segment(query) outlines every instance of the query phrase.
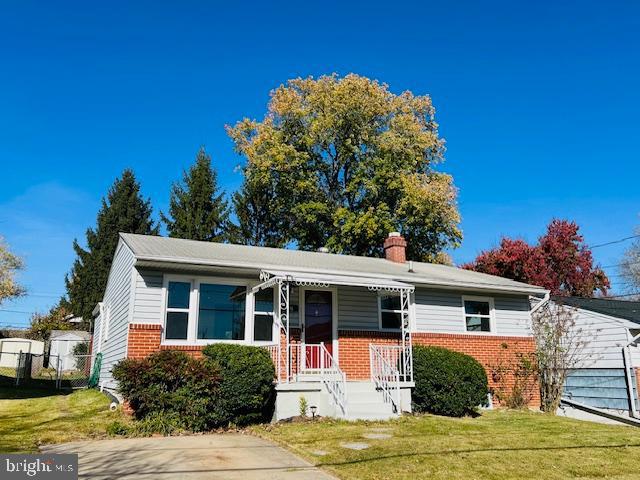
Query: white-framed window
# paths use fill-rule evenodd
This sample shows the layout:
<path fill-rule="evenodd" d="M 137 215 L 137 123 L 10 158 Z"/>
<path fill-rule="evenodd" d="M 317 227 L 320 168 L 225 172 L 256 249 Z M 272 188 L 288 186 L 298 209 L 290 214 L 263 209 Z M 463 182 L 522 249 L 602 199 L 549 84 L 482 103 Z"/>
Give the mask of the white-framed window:
<path fill-rule="evenodd" d="M 273 328 L 275 297 L 275 288 L 267 288 L 255 292 L 253 296 L 254 300 L 253 319 L 253 339 L 257 342 L 272 342 L 274 333 Z"/>
<path fill-rule="evenodd" d="M 492 298 L 486 297 L 464 296 L 462 299 L 464 319 L 465 331 L 472 333 L 492 333 L 495 331 L 494 312 L 494 303 Z"/>
<path fill-rule="evenodd" d="M 188 281 L 171 280 L 167 282 L 166 291 L 167 300 L 166 305 L 164 337 L 167 340 L 188 340 L 189 326 L 190 308 L 192 292 L 192 283 Z"/>
<path fill-rule="evenodd" d="M 233 279 L 213 277 L 192 277 L 184 275 L 165 275 L 163 284 L 164 294 L 164 324 L 163 343 L 168 344 L 189 344 L 204 345 L 214 342 L 243 342 L 251 337 L 247 332 L 250 328 L 246 321 L 251 312 L 247 300 L 249 282 Z"/>
<path fill-rule="evenodd" d="M 399 293 L 379 293 L 378 298 L 379 326 L 380 330 L 401 330 L 402 320 L 401 299 Z"/>
<path fill-rule="evenodd" d="M 198 286 L 198 299 L 197 340 L 245 340 L 246 301 L 247 286 L 233 285 L 201 282 Z"/>

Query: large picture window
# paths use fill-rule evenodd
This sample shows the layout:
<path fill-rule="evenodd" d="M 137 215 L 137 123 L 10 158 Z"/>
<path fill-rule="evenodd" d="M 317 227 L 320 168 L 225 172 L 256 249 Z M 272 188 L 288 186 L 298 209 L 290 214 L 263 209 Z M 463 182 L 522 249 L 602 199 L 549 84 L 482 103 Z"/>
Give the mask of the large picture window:
<path fill-rule="evenodd" d="M 191 286 L 190 282 L 179 282 L 169 281 L 167 288 L 168 297 L 167 301 L 165 331 L 165 339 L 172 340 L 187 340 L 188 328 Z"/>
<path fill-rule="evenodd" d="M 226 285 L 200 283 L 199 288 L 199 299 L 198 318 L 197 339 L 245 340 L 245 309 L 246 287 Z"/>
<path fill-rule="evenodd" d="M 491 305 L 489 300 L 477 299 L 464 299 L 464 309 L 466 330 L 470 332 L 491 332 Z"/>
<path fill-rule="evenodd" d="M 382 295 L 379 297 L 380 317 L 380 329 L 400 330 L 402 321 L 401 300 L 399 295 L 395 294 L 396 295 Z"/>
<path fill-rule="evenodd" d="M 254 295 L 254 341 L 273 341 L 273 326 L 274 304 L 274 288 L 269 288 L 258 291 Z"/>

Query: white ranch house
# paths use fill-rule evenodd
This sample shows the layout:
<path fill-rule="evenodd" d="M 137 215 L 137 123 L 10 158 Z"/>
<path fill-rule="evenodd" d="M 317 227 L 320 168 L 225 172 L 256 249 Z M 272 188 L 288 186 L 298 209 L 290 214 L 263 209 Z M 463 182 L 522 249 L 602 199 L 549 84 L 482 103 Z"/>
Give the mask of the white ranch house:
<path fill-rule="evenodd" d="M 486 367 L 495 359 L 504 343 L 532 352 L 534 345 L 530 327 L 531 307 L 549 295 L 545 289 L 498 277 L 447 266 L 405 260 L 406 241 L 394 232 L 385 241 L 386 259 L 204 242 L 121 233 L 103 300 L 96 308 L 93 354 L 103 353 L 99 386 L 117 394 L 117 385 L 110 372 L 114 364 L 127 357 L 140 357 L 162 349 L 180 349 L 198 356 L 203 346 L 220 341 L 261 346 L 270 351 L 278 373 L 276 419 L 297 415 L 299 396 L 305 396 L 321 415 L 348 418 L 388 418 L 410 409 L 413 378 L 411 347 L 415 344 L 439 345 L 473 355 Z"/>

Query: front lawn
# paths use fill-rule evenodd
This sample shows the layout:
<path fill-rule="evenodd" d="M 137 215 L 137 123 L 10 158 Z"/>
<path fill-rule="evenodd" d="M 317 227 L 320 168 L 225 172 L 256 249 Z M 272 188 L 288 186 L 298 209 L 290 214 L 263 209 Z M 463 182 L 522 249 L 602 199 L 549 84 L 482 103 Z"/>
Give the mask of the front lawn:
<path fill-rule="evenodd" d="M 293 451 L 341 478 L 350 479 L 489 479 L 501 480 L 514 479 L 541 479 L 594 478 L 640 479 L 640 428 L 602 425 L 530 412 L 490 411 L 477 418 L 460 419 L 431 416 L 404 417 L 392 422 L 351 423 L 330 421 L 310 423 L 294 423 L 255 427 L 253 432 L 289 447 Z M 362 450 L 350 450 L 341 445 L 350 443 L 367 443 L 369 448 Z M 390 438 L 365 438 L 372 434 L 377 437 L 390 435 Z"/>
<path fill-rule="evenodd" d="M 106 426 L 115 420 L 122 420 L 123 415 L 120 411 L 108 412 L 109 398 L 95 390 L 79 390 L 66 394 L 56 391 L 18 389 L 14 387 L 0 387 L 0 452 L 36 452 L 40 444 L 58 443 L 106 436 Z"/>

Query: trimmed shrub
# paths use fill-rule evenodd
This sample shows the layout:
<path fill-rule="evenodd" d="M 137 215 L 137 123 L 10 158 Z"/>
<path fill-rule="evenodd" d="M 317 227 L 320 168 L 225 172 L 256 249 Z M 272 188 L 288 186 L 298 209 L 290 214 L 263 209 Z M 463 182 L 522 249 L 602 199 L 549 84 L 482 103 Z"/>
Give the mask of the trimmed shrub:
<path fill-rule="evenodd" d="M 205 431 L 217 426 L 217 402 L 220 395 L 221 376 L 216 364 L 207 360 L 196 360 L 183 352 L 167 350 L 155 353 L 143 359 L 126 359 L 115 365 L 112 372 L 114 377 L 119 383 L 119 390 L 131 406 L 137 419 L 158 418 L 170 418 L 171 429 L 182 428 L 193 431 Z"/>
<path fill-rule="evenodd" d="M 487 376 L 485 370 L 479 362 L 472 357 L 461 353 L 438 347 L 413 346 L 413 358 L 415 386 L 412 396 L 415 411 L 442 415 L 459 417 L 476 412 L 476 408 L 487 403 L 488 385 Z"/>
<path fill-rule="evenodd" d="M 231 423 L 238 425 L 246 425 L 252 423 L 271 420 L 275 398 L 275 369 L 268 351 L 260 347 L 228 344 L 212 344 L 203 349 L 204 356 L 216 365 L 220 372 L 222 377 L 216 411 L 218 424 L 225 425 Z"/>

